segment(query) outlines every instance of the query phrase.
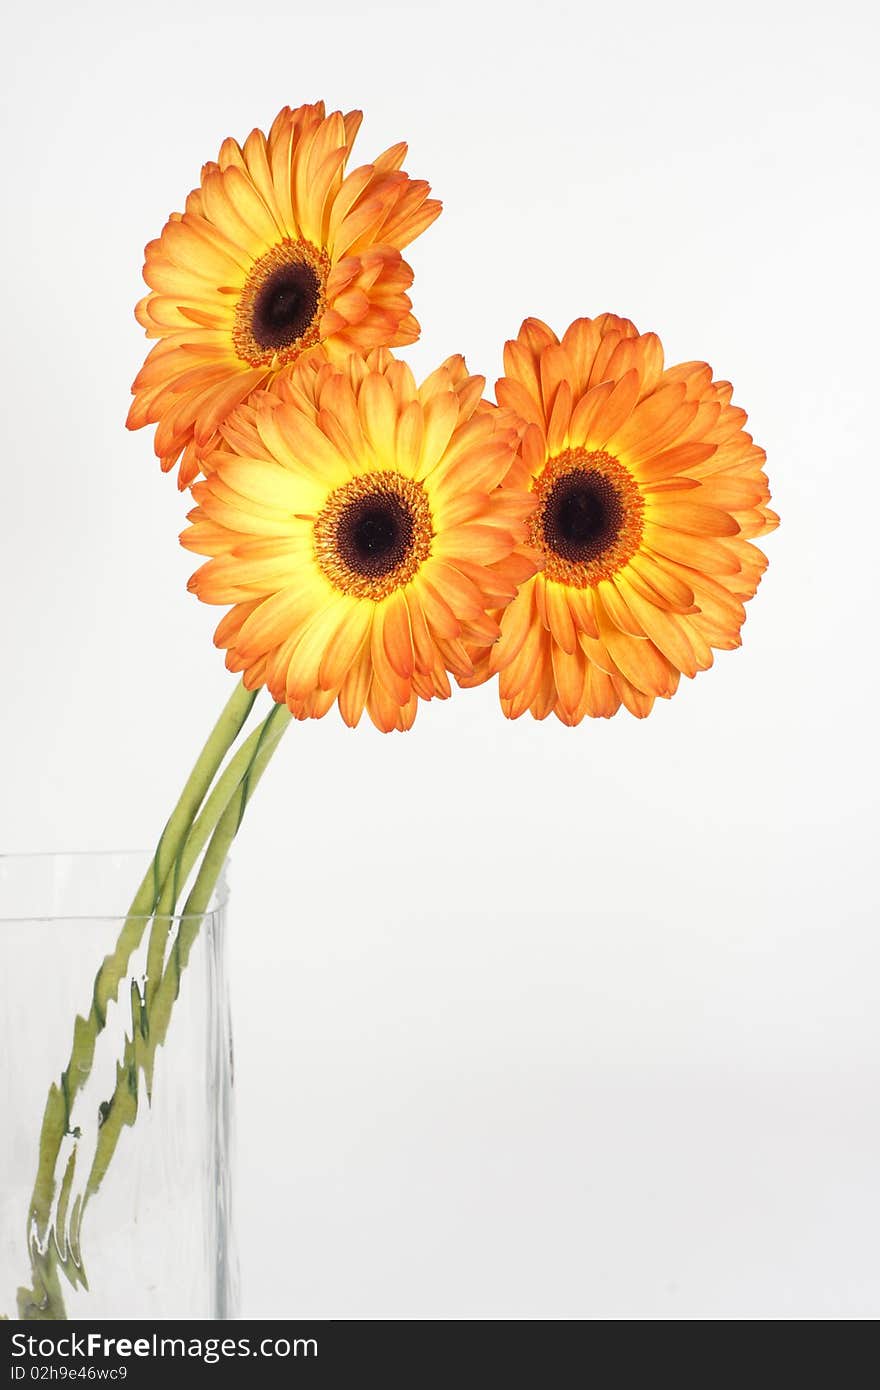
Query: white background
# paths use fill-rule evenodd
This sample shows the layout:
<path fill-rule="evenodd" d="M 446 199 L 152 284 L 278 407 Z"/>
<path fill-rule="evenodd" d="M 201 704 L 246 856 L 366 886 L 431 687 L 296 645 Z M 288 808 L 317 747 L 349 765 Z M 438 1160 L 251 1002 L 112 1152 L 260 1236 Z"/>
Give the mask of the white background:
<path fill-rule="evenodd" d="M 644 721 L 505 723 L 490 688 L 423 707 L 409 736 L 346 731 L 337 715 L 290 731 L 249 813 L 231 869 L 239 1130 L 238 1211 L 245 1315 L 384 1318 L 820 1318 L 876 1316 L 880 1302 L 880 1034 L 876 843 L 877 565 L 877 22 L 868 4 L 644 4 L 244 5 L 222 0 L 62 5 L 57 1 L 7 18 L 4 82 L 2 585 L 2 849 L 150 845 L 231 683 L 210 640 L 218 615 L 184 592 L 194 560 L 176 545 L 185 503 L 153 458 L 149 436 L 124 431 L 130 384 L 146 348 L 133 314 L 143 251 L 226 136 L 268 124 L 281 104 L 317 99 L 367 112 L 355 164 L 407 137 L 410 173 L 429 178 L 447 210 L 411 251 L 423 340 L 406 355 L 421 374 L 454 350 L 494 381 L 504 340 L 532 313 L 562 330 L 574 316 L 612 309 L 661 334 L 670 361 L 705 357 L 734 388 L 767 455 L 782 528 L 766 542 L 772 566 L 749 612 L 743 644 Z"/>

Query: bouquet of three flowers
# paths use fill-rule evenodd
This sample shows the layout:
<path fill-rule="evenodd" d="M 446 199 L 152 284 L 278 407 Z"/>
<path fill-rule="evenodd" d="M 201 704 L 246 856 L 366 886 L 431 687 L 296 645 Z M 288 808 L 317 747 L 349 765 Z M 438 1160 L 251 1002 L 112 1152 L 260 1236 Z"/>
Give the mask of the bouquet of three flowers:
<path fill-rule="evenodd" d="M 485 380 L 453 355 L 420 382 L 394 352 L 420 335 L 408 293 L 414 276 L 401 253 L 441 212 L 426 183 L 404 173 L 405 144 L 350 169 L 360 113 L 330 113 L 320 103 L 281 111 L 266 135 L 255 129 L 242 146 L 229 138 L 146 254 L 147 293 L 135 313 L 154 345 L 134 383 L 129 426 L 155 425 L 155 452 L 193 502 L 181 543 L 204 559 L 188 586 L 203 601 L 225 609 L 214 638 L 239 680 L 164 830 L 116 951 L 98 971 L 91 1011 L 77 1019 L 70 1063 L 47 1103 L 29 1222 L 33 1280 L 20 1294 L 22 1316 L 64 1316 L 59 1273 L 78 1278 L 81 1219 L 113 1156 L 120 1130 L 136 1118 L 139 1086 L 167 1032 L 199 911 L 203 911 L 252 793 L 289 721 L 321 718 L 334 707 L 352 728 L 366 715 L 383 733 L 411 728 L 420 703 L 495 679 L 504 716 L 556 717 L 568 727 L 625 710 L 640 718 L 712 662 L 714 651 L 734 648 L 767 561 L 753 542 L 774 527 L 762 451 L 745 430 L 746 414 L 702 360 L 666 366 L 659 337 L 614 314 L 575 318 L 560 336 L 533 317 L 504 348 L 504 374 L 489 400 Z M 85 1072 L 136 945 L 149 927 L 149 979 L 125 1049 L 126 1102 L 104 1116 L 102 1146 L 78 1205 L 69 1203 L 75 1176 L 58 1164 L 80 1073 Z M 271 712 L 250 727 L 256 694 L 266 688 Z"/>

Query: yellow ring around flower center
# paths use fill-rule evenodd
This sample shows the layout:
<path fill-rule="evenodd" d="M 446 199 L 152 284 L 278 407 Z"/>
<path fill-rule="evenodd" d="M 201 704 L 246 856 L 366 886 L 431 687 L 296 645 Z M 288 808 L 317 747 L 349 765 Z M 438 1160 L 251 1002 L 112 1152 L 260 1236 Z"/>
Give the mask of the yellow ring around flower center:
<path fill-rule="evenodd" d="M 251 366 L 284 365 L 320 340 L 320 322 L 326 307 L 326 287 L 331 265 L 327 254 L 307 241 L 284 239 L 253 263 L 235 309 L 233 341 L 237 356 Z"/>
<path fill-rule="evenodd" d="M 544 577 L 575 588 L 589 588 L 618 572 L 638 549 L 642 536 L 644 503 L 640 488 L 631 473 L 617 459 L 603 451 L 572 449 L 550 459 L 532 486 L 539 503 L 529 523 L 529 543 L 544 554 Z"/>
<path fill-rule="evenodd" d="M 411 580 L 430 553 L 434 532 L 428 497 L 422 484 L 392 471 L 379 471 L 359 476 L 330 493 L 314 524 L 315 555 L 322 572 L 339 591 L 352 596 L 379 601 Z"/>

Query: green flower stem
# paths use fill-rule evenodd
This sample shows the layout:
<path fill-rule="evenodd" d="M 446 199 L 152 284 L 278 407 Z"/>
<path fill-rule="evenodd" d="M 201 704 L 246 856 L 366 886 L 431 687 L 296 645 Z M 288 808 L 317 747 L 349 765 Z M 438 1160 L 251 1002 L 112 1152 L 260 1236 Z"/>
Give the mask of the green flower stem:
<path fill-rule="evenodd" d="M 56 1268 L 63 1268 L 74 1285 L 82 1278 L 66 1244 L 62 1255 L 51 1230 L 51 1211 L 57 1188 L 58 1158 L 65 1136 L 70 1133 L 70 1116 L 74 1099 L 91 1072 L 96 1042 L 106 1023 L 109 1002 L 115 1001 L 132 953 L 139 945 L 148 921 L 154 913 L 169 879 L 179 882 L 179 859 L 194 819 L 228 751 L 240 733 L 257 695 L 238 684 L 204 747 L 159 840 L 155 855 L 131 904 L 113 953 L 105 958 L 95 978 L 89 1017 L 76 1016 L 70 1060 L 59 1082 L 50 1086 L 41 1128 L 37 1174 L 28 1214 L 28 1245 L 31 1256 L 33 1281 L 31 1289 L 20 1288 L 18 1298 L 21 1318 L 53 1320 L 66 1316 Z"/>
<path fill-rule="evenodd" d="M 275 705 L 263 723 L 251 733 L 224 770 L 195 821 L 181 853 L 180 882 L 186 883 L 204 847 L 213 833 L 233 794 L 245 776 L 249 778 L 252 792 L 290 721 L 290 713 L 282 706 Z"/>
<path fill-rule="evenodd" d="M 250 758 L 214 828 L 194 884 L 178 920 L 179 928 L 151 1001 L 145 1003 L 134 985 L 132 991 L 132 1034 L 126 1040 L 122 1062 L 118 1062 L 115 1090 L 105 1106 L 93 1164 L 74 1223 L 71 1239 L 79 1246 L 79 1230 L 87 1203 L 98 1190 L 106 1174 L 123 1129 L 136 1123 L 139 1098 L 139 1073 L 143 1071 L 150 1091 L 156 1051 L 165 1042 L 182 976 L 230 848 L 249 800 L 292 717 L 284 706 L 276 705 L 258 730 L 250 737 Z"/>
<path fill-rule="evenodd" d="M 147 959 L 147 1001 L 148 1007 L 161 978 L 167 941 L 180 890 L 188 881 L 203 850 L 242 779 L 250 770 L 251 764 L 273 725 L 277 729 L 285 727 L 280 724 L 276 705 L 267 717 L 247 738 L 224 769 L 195 820 L 176 860 L 174 874 L 167 877 L 163 892 L 156 907 Z"/>

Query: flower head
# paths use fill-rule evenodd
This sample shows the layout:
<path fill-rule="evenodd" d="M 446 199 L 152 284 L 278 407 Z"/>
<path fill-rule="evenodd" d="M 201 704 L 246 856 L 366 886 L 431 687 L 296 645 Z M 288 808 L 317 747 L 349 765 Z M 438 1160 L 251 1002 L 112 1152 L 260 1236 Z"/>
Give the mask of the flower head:
<path fill-rule="evenodd" d="M 345 723 L 356 725 L 364 709 L 382 731 L 410 728 L 420 699 L 449 697 L 449 671 L 462 681 L 475 674 L 473 656 L 498 638 L 497 613 L 535 567 L 521 552 L 533 500 L 523 488 L 503 487 L 516 457 L 518 437 L 501 412 L 481 400 L 484 378 L 469 376 L 461 357 L 450 358 L 418 388 L 409 368 L 383 349 L 337 364 L 317 354 L 242 406 L 221 426 L 222 445 L 205 458 L 205 478 L 192 488 L 197 504 L 181 542 L 209 559 L 190 580 L 190 588 L 207 603 L 232 605 L 217 629 L 215 641 L 227 650 L 227 664 L 253 689 L 263 684 L 299 718 L 320 717 L 337 701 Z"/>
<path fill-rule="evenodd" d="M 180 459 L 179 484 L 185 488 L 199 472 L 201 457 L 214 446 L 217 429 L 233 408 L 280 371 L 322 343 L 331 354 L 412 343 L 420 334 L 407 293 L 413 273 L 399 253 L 438 216 L 441 204 L 428 198 L 429 184 L 411 179 L 401 169 L 407 145 L 394 145 L 370 164 L 345 172 L 362 113 L 325 113 L 323 103 L 280 111 L 267 136 L 255 129 L 241 147 L 231 138 L 222 143 L 217 162 L 204 165 L 199 187 L 189 195 L 183 214 L 172 213 L 160 237 L 145 248 L 144 278 L 151 291 L 136 307 L 136 316 L 150 338 L 159 339 L 134 382 L 129 428 L 156 423 L 155 449 L 166 471 Z"/>
<path fill-rule="evenodd" d="M 541 572 L 524 584 L 501 618 L 501 639 L 478 663 L 470 685 L 498 671 L 502 708 L 513 719 L 528 710 L 538 719 L 553 713 L 572 726 L 588 715 L 609 717 L 622 705 L 641 718 L 649 713 L 656 698 L 672 696 L 682 674 L 692 676 L 713 664 L 713 650 L 739 646 L 745 601 L 754 595 L 767 559 L 751 541 L 776 527 L 763 466 L 765 455 L 744 430 L 745 412 L 731 404 L 732 386 L 714 380 L 709 365 L 694 361 L 666 369 L 657 335 L 639 333 L 630 321 L 609 315 L 574 321 L 560 341 L 545 324 L 530 318 L 505 350 L 505 376 L 497 384 L 497 400 L 521 420 L 522 459 L 536 505 L 528 525 L 528 541 L 541 556 Z"/>

